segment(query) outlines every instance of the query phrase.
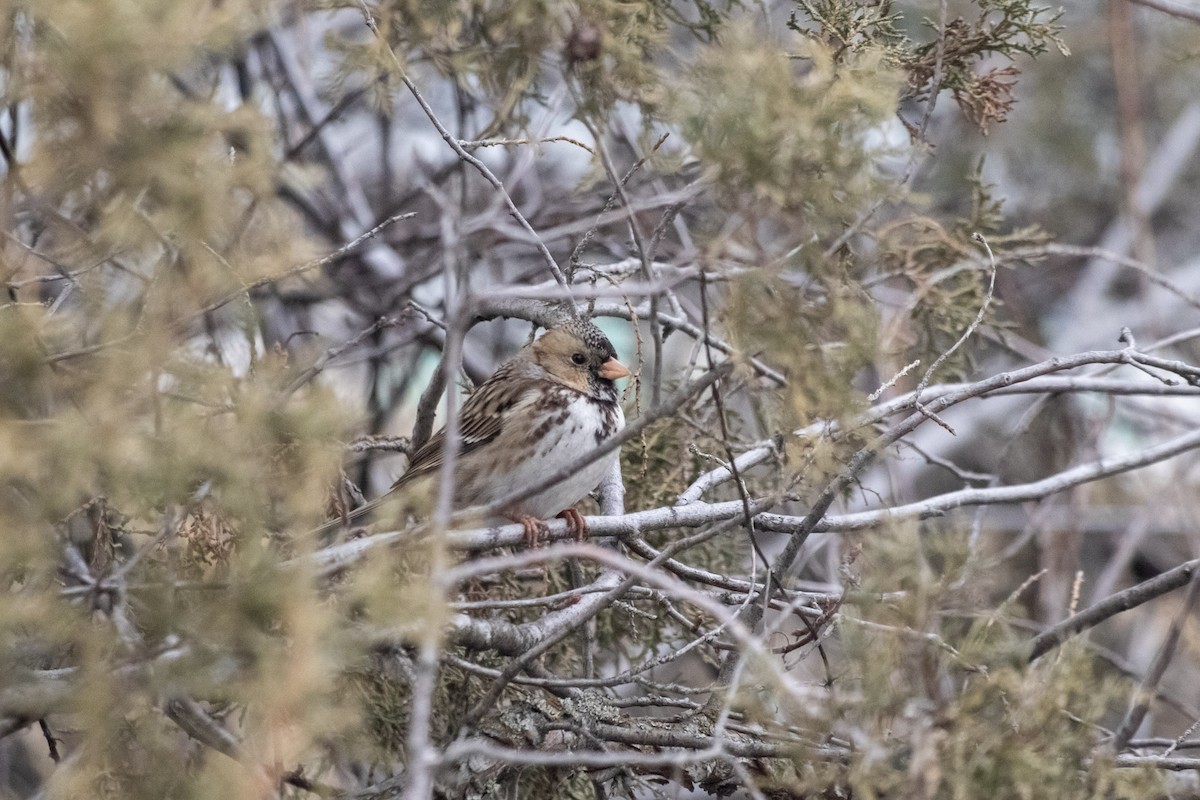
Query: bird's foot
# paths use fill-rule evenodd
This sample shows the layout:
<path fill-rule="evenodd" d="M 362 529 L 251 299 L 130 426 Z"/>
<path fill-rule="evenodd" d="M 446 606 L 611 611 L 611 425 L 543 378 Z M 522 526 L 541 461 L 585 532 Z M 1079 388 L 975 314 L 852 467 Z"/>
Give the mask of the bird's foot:
<path fill-rule="evenodd" d="M 566 520 L 568 532 L 571 533 L 577 542 L 583 542 L 588 536 L 588 528 L 584 518 L 575 508 L 567 508 L 555 516 Z"/>
<path fill-rule="evenodd" d="M 522 515 L 515 520 L 521 524 L 524 529 L 524 538 L 526 546 L 532 549 L 540 546 L 542 537 L 548 532 L 548 527 L 544 521 L 535 517 L 526 515 Z"/>

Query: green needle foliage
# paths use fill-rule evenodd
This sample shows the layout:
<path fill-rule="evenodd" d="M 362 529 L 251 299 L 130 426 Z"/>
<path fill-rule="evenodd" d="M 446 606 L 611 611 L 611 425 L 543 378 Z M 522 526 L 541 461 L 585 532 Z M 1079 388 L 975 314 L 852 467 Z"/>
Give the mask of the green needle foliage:
<path fill-rule="evenodd" d="M 924 365 L 896 385 L 908 391 L 988 305 L 979 335 L 939 366 L 935 382 L 970 376 L 997 351 L 979 340 L 1016 325 L 989 288 L 990 270 L 1014 276 L 1049 237 L 1031 220 L 1006 219 L 1003 188 L 985 179 L 986 139 L 967 170 L 941 166 L 927 113 L 941 95 L 964 137 L 995 132 L 1014 112 L 1032 58 L 1067 56 L 1065 18 L 1031 0 L 975 0 L 934 19 L 929 4 L 803 0 L 788 5 L 666 0 L 395 0 L 277 3 L 236 0 L 0 0 L 0 152 L 3 157 L 0 342 L 0 799 L 27 795 L 4 764 L 29 762 L 41 798 L 394 797 L 420 769 L 435 770 L 433 797 L 646 797 L 753 790 L 770 798 L 1165 797 L 1160 772 L 1119 768 L 1097 745 L 1125 711 L 1130 680 L 1073 644 L 1031 666 L 1020 659 L 1033 604 L 1014 590 L 1029 573 L 981 567 L 962 516 L 806 544 L 805 558 L 770 599 L 757 588 L 785 539 L 736 520 L 633 531 L 623 550 L 642 564 L 687 536 L 708 537 L 645 568 L 630 590 L 576 623 L 521 671 L 510 668 L 557 621 L 593 601 L 606 569 L 585 557 L 524 563 L 491 546 L 465 555 L 427 525 L 434 491 L 391 498 L 371 515 L 352 520 L 355 492 L 379 496 L 404 467 L 368 447 L 414 429 L 422 394 L 458 321 L 447 295 L 471 290 L 480 327 L 468 333 L 463 375 L 481 379 L 529 331 L 492 318 L 541 319 L 550 270 L 497 188 L 446 146 L 401 80 L 411 78 L 462 147 L 489 169 L 599 313 L 632 321 L 605 321 L 636 376 L 625 407 L 632 419 L 724 359 L 737 370 L 623 447 L 627 510 L 669 509 L 697 477 L 766 442 L 771 455 L 705 493 L 704 502 L 761 501 L 794 518 L 877 432 L 853 423 L 875 389 L 917 358 Z M 348 241 L 407 210 L 418 214 L 347 250 Z M 450 583 L 447 569 L 491 559 L 497 568 Z M 469 744 L 488 749 L 442 763 L 426 758 Z M 897 505 L 862 483 L 851 500 Z M 737 654 L 745 657 L 739 686 L 725 684 Z M 899 472 L 912 466 L 889 449 L 879 459 Z M 742 624 L 769 599 L 766 620 Z"/>

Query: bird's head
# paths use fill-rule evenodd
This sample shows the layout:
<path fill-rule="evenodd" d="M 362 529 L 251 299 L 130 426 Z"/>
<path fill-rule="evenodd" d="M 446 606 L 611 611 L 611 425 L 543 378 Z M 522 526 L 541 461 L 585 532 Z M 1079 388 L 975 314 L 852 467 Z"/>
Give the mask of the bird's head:
<path fill-rule="evenodd" d="M 532 360 L 544 369 L 558 382 L 595 397 L 615 398 L 615 380 L 630 376 L 630 370 L 617 359 L 615 349 L 604 333 L 590 321 L 574 320 L 549 329 L 532 344 Z"/>

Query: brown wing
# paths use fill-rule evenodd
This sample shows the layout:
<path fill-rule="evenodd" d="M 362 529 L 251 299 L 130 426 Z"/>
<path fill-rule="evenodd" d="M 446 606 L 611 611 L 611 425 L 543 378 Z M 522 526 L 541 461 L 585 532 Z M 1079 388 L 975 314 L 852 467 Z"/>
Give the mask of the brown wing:
<path fill-rule="evenodd" d="M 528 365 L 510 362 L 504 365 L 468 397 L 460 412 L 460 441 L 458 455 L 461 457 L 489 443 L 499 435 L 507 413 L 533 385 L 525 373 Z M 392 486 L 393 490 L 439 469 L 443 459 L 445 431 L 441 428 L 412 457 L 407 469 Z"/>

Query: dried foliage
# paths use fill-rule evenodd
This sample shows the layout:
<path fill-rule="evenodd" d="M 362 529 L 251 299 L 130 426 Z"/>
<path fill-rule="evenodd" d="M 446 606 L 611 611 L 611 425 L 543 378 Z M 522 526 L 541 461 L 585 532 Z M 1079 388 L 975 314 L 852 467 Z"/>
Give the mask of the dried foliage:
<path fill-rule="evenodd" d="M 1055 193 L 1059 174 L 1022 184 L 1011 154 L 1071 147 L 1030 139 L 1023 111 L 1097 55 L 1087 20 L 1025 0 L 930 4 L 812 0 L 750 4 L 701 0 L 240 2 L 236 0 L 11 0 L 0 5 L 0 157 L 3 161 L 0 346 L 0 797 L 445 797 L 1066 798 L 1199 796 L 1197 747 L 1195 474 L 1200 384 L 1194 227 L 1159 222 L 1196 217 L 1187 158 L 1142 177 L 1166 183 L 1048 219 L 1028 198 Z M 630 366 L 621 468 L 584 505 L 593 539 L 579 544 L 556 519 L 543 549 L 523 548 L 523 530 L 473 510 L 443 519 L 436 482 L 387 495 L 410 454 L 477 384 L 536 331 L 571 311 L 595 316 Z M 1184 151 L 1200 142 L 1193 102 L 1167 140 Z M 1103 93 L 1077 92 L 1096 128 L 1109 124 Z M 1074 246 L 1112 217 L 1102 248 Z M 1170 73 L 1159 82 L 1165 97 L 1188 81 Z"/>

